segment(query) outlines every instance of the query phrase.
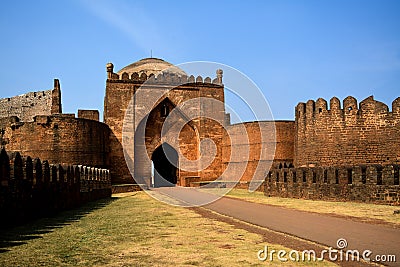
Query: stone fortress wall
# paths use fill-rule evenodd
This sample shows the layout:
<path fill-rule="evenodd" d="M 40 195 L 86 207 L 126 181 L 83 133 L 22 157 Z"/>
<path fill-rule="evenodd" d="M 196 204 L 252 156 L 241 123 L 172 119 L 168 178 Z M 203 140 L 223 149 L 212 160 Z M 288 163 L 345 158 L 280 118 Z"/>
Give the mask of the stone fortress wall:
<path fill-rule="evenodd" d="M 25 222 L 29 219 L 52 215 L 56 212 L 79 206 L 86 202 L 111 196 L 111 179 L 109 174 L 109 170 L 79 165 L 71 165 L 51 164 L 46 160 L 42 160 L 38 158 L 22 157 L 19 152 L 7 153 L 3 148 L 0 153 L 0 214 L 2 214 L 2 219 L 0 222 L 0 227 L 5 226 L 14 226 L 17 224 Z"/>
<path fill-rule="evenodd" d="M 0 99 L 0 118 L 7 117 L 16 116 L 22 121 L 32 121 L 34 116 L 39 115 L 48 115 L 60 113 L 62 112 L 61 101 L 61 93 L 59 81 L 56 78 L 54 81 L 54 88 L 51 90 L 32 92 L 25 94 L 8 98 Z"/>
<path fill-rule="evenodd" d="M 321 98 L 316 101 L 310 100 L 305 103 L 299 103 L 295 109 L 296 115 L 294 141 L 294 169 L 283 165 L 271 170 L 267 173 L 263 190 L 267 196 L 274 196 L 341 201 L 357 201 L 387 204 L 400 205 L 399 167 L 400 161 L 400 98 L 395 99 L 392 103 L 392 112 L 385 104 L 375 100 L 371 96 L 361 101 L 359 105 L 354 97 L 349 96 L 343 100 L 343 109 L 339 100 L 335 97 L 330 100 L 330 109 L 328 109 L 327 101 Z"/>
<path fill-rule="evenodd" d="M 386 104 L 374 100 L 372 96 L 362 100 L 358 106 L 355 97 L 349 96 L 343 100 L 343 109 L 339 100 L 335 97 L 330 100 L 330 109 L 328 109 L 327 101 L 321 98 L 316 101 L 310 100 L 306 103 L 299 103 L 296 108 L 295 162 L 295 167 L 306 166 L 332 166 L 366 164 L 400 164 L 400 97 L 393 101 L 391 112 Z"/>
<path fill-rule="evenodd" d="M 358 165 L 352 166 L 312 167 L 290 168 L 274 169 L 269 171 L 265 180 L 264 185 L 260 190 L 264 191 L 266 196 L 273 196 L 319 200 L 340 201 L 354 201 L 395 205 L 400 205 L 399 175 L 400 165 L 392 164 L 387 165 Z"/>
<path fill-rule="evenodd" d="M 98 111 L 91 111 L 81 110 L 78 112 L 81 117 L 75 118 L 75 114 L 62 114 L 61 105 L 61 92 L 59 80 L 54 80 L 54 89 L 48 91 L 32 92 L 12 98 L 0 99 L 0 110 L 7 110 L 10 106 L 16 115 L 8 116 L 8 113 L 0 113 L 0 145 L 9 151 L 17 151 L 26 156 L 30 156 L 34 158 L 44 158 L 51 164 L 66 164 L 85 165 L 97 167 L 108 168 L 109 164 L 108 156 L 109 150 L 109 129 L 107 125 L 98 121 Z M 28 109 L 23 106 L 28 103 L 33 105 Z"/>
<path fill-rule="evenodd" d="M 262 181 L 265 177 L 265 168 L 269 167 L 276 168 L 280 166 L 288 167 L 293 166 L 294 130 L 294 121 L 256 121 L 254 122 L 245 122 L 226 126 L 228 129 L 229 137 L 225 135 L 223 141 L 223 163 L 226 169 L 228 165 L 232 166 L 234 170 L 245 170 L 240 179 L 244 184 L 253 179 Z M 248 150 L 250 154 L 238 153 L 232 153 L 232 151 L 240 151 L 241 149 Z M 243 134 L 243 129 L 246 130 L 247 136 Z M 225 175 L 229 176 L 234 175 L 235 173 Z M 229 181 L 229 177 L 225 178 Z"/>
<path fill-rule="evenodd" d="M 50 164 L 67 164 L 84 165 L 107 168 L 108 166 L 108 157 L 109 149 L 108 145 L 109 131 L 108 126 L 103 123 L 91 120 L 76 118 L 74 114 L 59 114 L 50 116 L 44 115 L 35 116 L 32 122 L 20 122 L 18 117 L 0 118 L 0 127 L 3 131 L 0 136 L 3 146 L 9 151 L 18 151 L 23 155 L 28 155 L 34 158 L 43 158 L 48 160 Z"/>
<path fill-rule="evenodd" d="M 190 160 L 199 159 L 200 153 L 199 145 L 201 140 L 209 138 L 216 144 L 216 155 L 210 166 L 201 171 L 193 172 L 178 170 L 177 185 L 196 186 L 212 181 L 220 176 L 229 166 L 233 166 L 233 172 L 222 179 L 228 182 L 237 169 L 245 169 L 240 178 L 245 185 L 252 179 L 263 180 L 266 195 L 320 199 L 352 200 L 399 204 L 398 167 L 400 163 L 400 97 L 393 101 L 391 112 L 386 104 L 369 97 L 358 104 L 356 99 L 350 96 L 343 100 L 343 106 L 335 96 L 330 101 L 330 106 L 325 99 L 310 100 L 295 107 L 295 121 L 265 121 L 230 124 L 223 105 L 212 105 L 200 102 L 190 107 L 193 113 L 199 115 L 185 125 L 179 133 L 174 133 L 174 138 L 179 140 L 179 147 L 183 155 Z M 119 73 L 114 73 L 112 63 L 107 64 L 106 92 L 104 102 L 104 123 L 99 122 L 99 112 L 95 110 L 79 110 L 77 119 L 74 114 L 62 114 L 60 82 L 55 80 L 53 90 L 34 92 L 19 96 L 0 100 L 0 145 L 10 151 L 19 151 L 22 155 L 47 159 L 50 164 L 88 165 L 101 168 L 109 168 L 113 183 L 135 183 L 137 178 L 151 176 L 151 163 L 149 159 L 162 144 L 172 142 L 160 136 L 165 119 L 164 110 L 172 110 L 187 100 L 199 98 L 209 98 L 224 103 L 224 86 L 222 82 L 222 71 L 217 71 L 216 79 L 190 76 L 174 66 L 173 71 L 158 73 L 148 69 L 149 64 L 159 68 L 172 65 L 162 60 L 150 58 L 141 60 L 124 68 Z M 122 131 L 125 115 L 133 116 L 133 125 L 144 132 L 144 146 L 133 146 L 128 160 L 134 164 L 134 174 L 128 170 L 122 147 Z M 172 88 L 160 99 L 152 103 L 152 93 L 167 88 Z M 240 153 L 230 153 L 247 143 L 249 151 L 248 157 Z M 140 86 L 146 96 L 139 101 L 134 96 Z M 145 115 L 148 121 L 136 121 L 134 114 Z M 178 125 L 186 116 L 182 112 L 173 122 Z M 128 114 L 128 106 L 133 98 L 134 104 L 133 114 Z M 214 114 L 215 120 L 202 118 L 201 114 Z M 136 142 L 137 135 L 133 132 L 128 138 Z M 266 169 L 256 167 L 272 165 L 270 173 Z M 244 127 L 247 133 L 246 141 L 241 131 Z"/>
<path fill-rule="evenodd" d="M 74 114 L 63 114 L 61 107 L 61 92 L 59 80 L 55 79 L 53 90 L 33 92 L 10 98 L 0 99 L 0 213 L 6 218 L 0 223 L 0 227 L 23 223 L 30 219 L 50 215 L 56 212 L 76 207 L 86 202 L 111 196 L 111 177 L 108 169 L 109 137 L 109 129 L 106 124 L 99 122 L 98 111 L 79 110 L 77 119 Z"/>

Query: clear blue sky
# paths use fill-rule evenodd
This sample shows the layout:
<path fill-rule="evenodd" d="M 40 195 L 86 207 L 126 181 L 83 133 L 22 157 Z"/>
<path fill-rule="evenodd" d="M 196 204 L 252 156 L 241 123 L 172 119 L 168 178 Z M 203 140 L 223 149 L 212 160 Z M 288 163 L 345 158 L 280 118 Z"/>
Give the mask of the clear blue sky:
<path fill-rule="evenodd" d="M 105 66 L 107 62 L 113 62 L 117 70 L 139 59 L 149 56 L 152 49 L 153 55 L 175 64 L 197 60 L 218 62 L 232 66 L 249 76 L 261 89 L 269 102 L 275 119 L 294 119 L 294 108 L 297 103 L 322 97 L 328 100 L 335 95 L 341 99 L 349 95 L 361 100 L 371 95 L 391 106 L 391 102 L 400 95 L 400 1 L 379 0 L 309 1 L 151 1 L 5 1 L 0 8 L 1 44 L 0 97 L 7 97 L 31 91 L 51 89 L 54 78 L 60 78 L 64 112 L 75 113 L 78 108 L 95 109 L 102 111 L 106 75 Z"/>

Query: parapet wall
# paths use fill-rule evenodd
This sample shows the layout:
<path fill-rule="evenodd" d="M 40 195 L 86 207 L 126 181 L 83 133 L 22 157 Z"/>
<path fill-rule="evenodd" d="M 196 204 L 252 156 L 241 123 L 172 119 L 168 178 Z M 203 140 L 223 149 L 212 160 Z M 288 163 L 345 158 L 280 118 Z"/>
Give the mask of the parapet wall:
<path fill-rule="evenodd" d="M 9 225 L 13 225 L 25 222 L 29 219 L 36 218 L 52 214 L 55 212 L 76 207 L 88 201 L 111 196 L 111 181 L 109 170 L 79 165 L 69 165 L 51 164 L 46 160 L 43 161 L 37 158 L 33 159 L 30 156 L 22 157 L 20 152 L 8 153 L 3 149 L 0 154 L 0 214 L 2 214 L 2 218 L 0 226 Z"/>
<path fill-rule="evenodd" d="M 99 111 L 97 110 L 83 110 L 79 109 L 78 112 L 78 118 L 87 119 L 97 121 L 99 121 Z"/>
<path fill-rule="evenodd" d="M 54 88 L 51 90 L 32 92 L 25 94 L 8 98 L 0 99 L 0 118 L 6 117 L 17 116 L 21 121 L 28 122 L 33 120 L 34 116 L 39 115 L 48 115 L 60 113 L 62 112 L 61 107 L 61 94 L 59 81 L 56 78 L 54 81 Z"/>
<path fill-rule="evenodd" d="M 348 201 L 368 202 L 371 203 L 383 204 L 400 205 L 399 165 L 359 165 L 357 166 L 341 167 L 291 168 L 274 169 L 269 171 L 265 180 L 264 189 L 265 195 L 270 196 L 310 199 L 319 200 Z"/>
<path fill-rule="evenodd" d="M 330 109 L 328 109 L 327 101 L 321 98 L 316 101 L 310 100 L 306 103 L 299 103 L 296 107 L 296 116 L 295 167 L 306 166 L 332 166 L 366 164 L 383 164 L 400 163 L 400 110 L 400 97 L 393 101 L 391 112 L 386 104 L 375 100 L 371 96 L 362 101 L 357 106 L 357 100 L 350 96 L 343 100 L 343 109 L 339 100 L 335 97 L 330 100 Z"/>
<path fill-rule="evenodd" d="M 120 75 L 113 72 L 113 64 L 107 67 L 108 81 L 111 82 L 115 81 L 120 82 L 127 82 L 142 83 L 146 81 L 146 83 L 152 84 L 152 83 L 173 85 L 176 84 L 190 84 L 194 83 L 201 84 L 201 83 L 210 84 L 222 85 L 222 71 L 220 70 L 217 71 L 217 77 L 213 81 L 210 77 L 206 77 L 198 76 L 196 77 L 192 75 L 188 76 L 184 75 L 178 75 L 170 72 L 154 74 L 155 73 L 146 74 L 145 72 L 139 73 L 135 72 L 130 75 L 129 73 L 125 72 Z"/>
<path fill-rule="evenodd" d="M 0 119 L 0 128 L 4 130 L 0 134 L 0 140 L 3 146 L 9 151 L 18 151 L 23 154 L 36 158 L 42 158 L 47 159 L 50 164 L 78 164 L 104 168 L 108 168 L 109 138 L 109 129 L 107 125 L 98 121 L 76 118 L 74 114 L 61 114 L 49 116 L 35 116 L 32 122 L 20 122 L 17 117 L 4 118 Z"/>

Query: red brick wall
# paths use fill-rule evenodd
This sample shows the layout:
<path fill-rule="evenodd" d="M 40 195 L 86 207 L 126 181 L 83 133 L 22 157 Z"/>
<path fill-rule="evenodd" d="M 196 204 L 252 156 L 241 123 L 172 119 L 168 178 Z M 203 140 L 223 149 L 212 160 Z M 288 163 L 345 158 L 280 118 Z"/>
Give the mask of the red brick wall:
<path fill-rule="evenodd" d="M 6 129 L 2 138 L 7 151 L 19 151 L 22 155 L 37 158 L 47 159 L 50 164 L 64 164 L 87 165 L 104 168 L 108 166 L 108 156 L 109 150 L 108 146 L 109 132 L 108 126 L 102 123 L 90 120 L 75 118 L 74 114 L 61 114 L 63 115 L 43 116 L 36 116 L 34 122 L 18 122 L 16 117 L 5 118 L 0 120 L 0 127 Z"/>
<path fill-rule="evenodd" d="M 344 100 L 342 109 L 340 101 L 336 98 L 330 99 L 330 109 L 328 109 L 327 102 L 323 99 L 318 99 L 315 103 L 312 99 L 306 103 L 299 103 L 296 108 L 296 129 L 295 152 L 295 166 L 332 166 L 366 164 L 381 164 L 400 163 L 400 97 L 393 101 L 391 113 L 385 104 L 375 100 L 371 96 L 360 102 L 358 107 L 356 98 L 348 97 Z"/>
<path fill-rule="evenodd" d="M 249 181 L 254 177 L 258 180 L 263 180 L 268 166 L 277 167 L 281 164 L 288 166 L 293 163 L 294 139 L 294 121 L 262 121 L 258 122 L 248 122 L 241 124 L 235 124 L 228 127 L 229 136 L 224 135 L 223 164 L 226 169 L 228 165 L 233 165 L 233 172 L 227 174 L 226 180 L 235 180 L 240 170 L 245 169 L 244 173 L 240 178 L 241 181 Z M 243 134 L 243 126 L 247 134 Z M 261 140 L 261 131 L 264 137 Z M 232 144 L 236 145 L 232 150 Z M 246 153 L 247 149 L 249 153 L 247 157 Z M 234 152 L 232 155 L 232 151 L 237 151 L 240 153 Z M 260 163 L 261 168 L 257 168 Z"/>

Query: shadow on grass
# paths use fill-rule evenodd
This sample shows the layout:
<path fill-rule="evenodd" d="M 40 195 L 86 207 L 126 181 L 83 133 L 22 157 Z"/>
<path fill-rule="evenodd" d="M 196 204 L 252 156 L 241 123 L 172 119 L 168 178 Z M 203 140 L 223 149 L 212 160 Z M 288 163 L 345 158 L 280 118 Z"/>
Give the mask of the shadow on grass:
<path fill-rule="evenodd" d="M 41 218 L 16 227 L 9 227 L 5 229 L 0 229 L 0 254 L 11 250 L 11 248 L 17 246 L 25 244 L 30 240 L 35 239 L 42 238 L 41 235 L 52 232 L 55 229 L 64 227 L 78 221 L 95 210 L 100 209 L 107 206 L 118 198 L 112 197 L 111 198 L 103 199 L 87 203 L 78 208 L 58 213 L 51 217 Z M 7 218 L 0 218 L 3 220 Z"/>

